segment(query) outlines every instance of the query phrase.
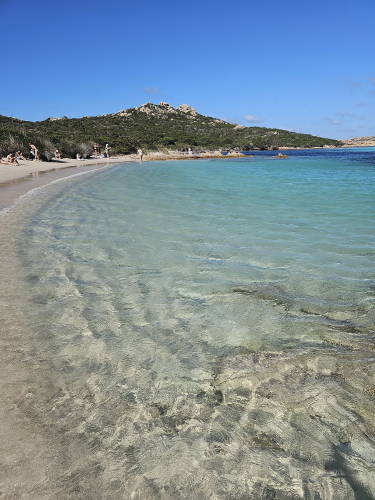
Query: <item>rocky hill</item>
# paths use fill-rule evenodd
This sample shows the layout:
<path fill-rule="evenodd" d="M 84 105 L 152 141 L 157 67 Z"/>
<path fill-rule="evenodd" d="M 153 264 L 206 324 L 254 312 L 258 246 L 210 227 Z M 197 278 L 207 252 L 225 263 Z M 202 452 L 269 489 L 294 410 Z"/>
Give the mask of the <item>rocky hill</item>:
<path fill-rule="evenodd" d="M 8 148 L 10 138 L 18 149 L 29 142 L 47 141 L 50 146 L 67 150 L 69 144 L 77 144 L 110 143 L 112 150 L 122 154 L 132 152 L 140 147 L 146 150 L 174 149 L 179 150 L 190 147 L 194 150 L 221 149 L 238 149 L 242 150 L 287 147 L 301 147 L 334 146 L 341 145 L 341 141 L 278 129 L 259 127 L 246 127 L 226 122 L 220 119 L 201 115 L 193 108 L 184 104 L 175 108 L 164 102 L 158 104 L 148 103 L 136 108 L 125 109 L 115 113 L 98 116 L 88 116 L 80 118 L 49 118 L 43 121 L 33 122 L 0 116 L 0 146 L 6 144 Z"/>
<path fill-rule="evenodd" d="M 344 140 L 342 141 L 344 146 L 358 147 L 363 146 L 375 146 L 375 136 L 366 136 L 362 137 L 357 137 L 349 139 Z"/>

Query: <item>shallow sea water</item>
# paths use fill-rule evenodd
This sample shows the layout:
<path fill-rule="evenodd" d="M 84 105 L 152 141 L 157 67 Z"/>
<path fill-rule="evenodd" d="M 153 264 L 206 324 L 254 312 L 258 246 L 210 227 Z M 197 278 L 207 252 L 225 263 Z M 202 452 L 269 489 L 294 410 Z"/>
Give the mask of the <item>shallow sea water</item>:
<path fill-rule="evenodd" d="M 49 473 L 33 482 L 24 498 L 249 499 L 363 499 L 375 497 L 375 417 L 374 322 L 375 274 L 375 152 L 366 149 L 340 152 L 295 152 L 286 160 L 274 160 L 265 155 L 242 159 L 163 162 L 122 165 L 68 182 L 30 209 L 25 201 L 22 219 L 28 221 L 14 237 L 21 271 L 18 282 L 22 290 L 23 328 L 27 330 L 27 356 L 23 356 L 23 368 L 31 367 L 24 391 L 16 395 L 15 405 L 52 450 L 43 460 Z M 14 498 L 23 498 L 20 484 Z"/>

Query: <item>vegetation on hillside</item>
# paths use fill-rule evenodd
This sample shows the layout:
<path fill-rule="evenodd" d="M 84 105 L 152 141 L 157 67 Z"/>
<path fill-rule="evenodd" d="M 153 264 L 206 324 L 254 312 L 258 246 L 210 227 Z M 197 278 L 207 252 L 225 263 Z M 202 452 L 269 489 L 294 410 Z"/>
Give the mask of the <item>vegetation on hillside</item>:
<path fill-rule="evenodd" d="M 48 119 L 37 122 L 24 121 L 0 115 L 0 155 L 15 150 L 20 150 L 26 153 L 30 142 L 36 144 L 46 159 L 55 148 L 60 149 L 65 155 L 74 157 L 76 153 L 87 154 L 93 143 L 110 144 L 113 152 L 120 153 L 133 153 L 139 148 L 146 150 L 160 150 L 164 149 L 181 150 L 191 147 L 194 151 L 218 149 L 235 149 L 242 150 L 278 148 L 282 146 L 295 147 L 312 147 L 328 145 L 334 146 L 341 145 L 340 141 L 278 129 L 259 127 L 244 127 L 196 113 L 193 109 L 185 105 L 175 108 L 165 103 L 157 105 L 149 103 L 138 108 L 132 108 L 113 114 L 92 117 Z"/>

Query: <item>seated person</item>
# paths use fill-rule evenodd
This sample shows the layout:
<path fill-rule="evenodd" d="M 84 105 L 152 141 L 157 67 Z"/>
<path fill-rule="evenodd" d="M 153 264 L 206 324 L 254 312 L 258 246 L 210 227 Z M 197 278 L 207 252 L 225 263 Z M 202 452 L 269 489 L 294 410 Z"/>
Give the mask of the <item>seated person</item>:
<path fill-rule="evenodd" d="M 16 155 L 16 160 L 25 160 L 25 158 L 21 152 L 22 151 L 17 151 L 15 157 Z"/>
<path fill-rule="evenodd" d="M 19 165 L 19 164 L 14 154 L 13 153 L 9 153 L 11 154 L 8 154 L 7 158 L 8 164 L 15 165 Z"/>

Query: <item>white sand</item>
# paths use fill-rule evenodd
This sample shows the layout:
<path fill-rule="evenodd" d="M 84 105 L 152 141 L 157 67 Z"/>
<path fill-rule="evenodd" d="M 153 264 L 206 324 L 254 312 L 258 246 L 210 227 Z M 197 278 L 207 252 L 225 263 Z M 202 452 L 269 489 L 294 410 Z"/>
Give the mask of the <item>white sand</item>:
<path fill-rule="evenodd" d="M 41 172 L 46 172 L 71 167 L 104 164 L 124 162 L 125 161 L 134 161 L 137 159 L 137 155 L 125 155 L 111 158 L 106 158 L 82 160 L 65 159 L 48 162 L 25 160 L 19 161 L 20 165 L 12 165 L 0 164 L 0 185 L 21 179 L 29 176 L 30 175 L 36 175 Z"/>

